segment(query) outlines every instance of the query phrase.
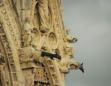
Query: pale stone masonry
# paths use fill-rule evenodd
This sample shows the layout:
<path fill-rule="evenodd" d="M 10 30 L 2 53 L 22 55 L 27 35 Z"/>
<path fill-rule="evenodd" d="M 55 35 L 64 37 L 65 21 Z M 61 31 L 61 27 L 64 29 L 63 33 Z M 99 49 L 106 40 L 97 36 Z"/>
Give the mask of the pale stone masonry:
<path fill-rule="evenodd" d="M 72 61 L 73 56 L 73 52 L 74 48 L 73 47 L 70 43 L 73 43 L 77 41 L 77 39 L 73 37 L 68 37 L 69 31 L 65 28 L 62 15 L 62 0 L 0 0 L 0 86 L 65 86 L 65 76 L 70 70 L 75 69 L 79 69 L 83 71 L 83 69 L 82 64 L 79 63 L 73 60 Z"/>

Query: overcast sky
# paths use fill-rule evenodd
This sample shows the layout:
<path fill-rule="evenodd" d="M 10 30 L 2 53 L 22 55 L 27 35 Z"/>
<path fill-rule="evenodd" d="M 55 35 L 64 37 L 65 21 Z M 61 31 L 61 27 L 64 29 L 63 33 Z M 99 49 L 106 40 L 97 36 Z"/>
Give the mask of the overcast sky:
<path fill-rule="evenodd" d="M 64 21 L 67 29 L 68 27 L 71 31 L 70 35 L 78 38 L 78 42 L 72 45 L 76 46 L 75 47 L 75 59 L 79 61 L 84 63 L 85 70 L 85 74 L 82 74 L 79 70 L 71 71 L 70 74 L 67 75 L 66 80 L 66 86 L 111 86 L 111 66 L 110 68 L 111 62 L 111 0 L 63 0 L 63 1 Z"/>

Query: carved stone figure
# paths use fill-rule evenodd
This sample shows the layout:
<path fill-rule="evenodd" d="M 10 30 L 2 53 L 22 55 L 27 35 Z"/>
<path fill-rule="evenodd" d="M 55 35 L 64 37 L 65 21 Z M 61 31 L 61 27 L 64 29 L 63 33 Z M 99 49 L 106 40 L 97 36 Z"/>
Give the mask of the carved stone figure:
<path fill-rule="evenodd" d="M 74 48 L 73 47 L 70 43 L 78 41 L 76 40 L 78 39 L 71 37 L 68 36 L 68 30 L 65 29 L 63 22 L 61 4 L 61 0 L 2 0 L 0 3 L 0 86 L 65 86 L 65 75 L 71 70 L 75 69 L 79 69 L 83 72 L 84 72 L 83 65 L 78 62 L 74 60 L 72 60 L 73 56 L 74 51 L 73 53 Z"/>
<path fill-rule="evenodd" d="M 49 0 L 38 0 L 38 7 L 40 19 L 40 29 L 42 32 L 46 32 L 49 28 L 49 7 L 48 9 Z"/>

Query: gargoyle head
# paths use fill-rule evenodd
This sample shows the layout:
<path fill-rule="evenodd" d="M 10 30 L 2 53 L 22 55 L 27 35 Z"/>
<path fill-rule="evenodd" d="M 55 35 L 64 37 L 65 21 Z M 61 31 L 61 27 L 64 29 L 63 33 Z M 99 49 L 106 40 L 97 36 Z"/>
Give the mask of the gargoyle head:
<path fill-rule="evenodd" d="M 83 62 L 81 65 L 80 63 L 73 60 L 71 60 L 70 59 L 69 64 L 68 66 L 70 70 L 76 69 L 80 69 L 84 74 Z"/>

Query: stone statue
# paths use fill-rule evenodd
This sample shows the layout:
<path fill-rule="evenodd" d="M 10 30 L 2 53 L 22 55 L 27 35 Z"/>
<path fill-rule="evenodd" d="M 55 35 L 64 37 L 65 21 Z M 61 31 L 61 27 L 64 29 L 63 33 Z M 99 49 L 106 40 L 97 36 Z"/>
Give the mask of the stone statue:
<path fill-rule="evenodd" d="M 42 32 L 46 32 L 49 28 L 49 7 L 48 9 L 49 0 L 38 0 L 38 7 L 40 19 L 40 29 Z"/>

